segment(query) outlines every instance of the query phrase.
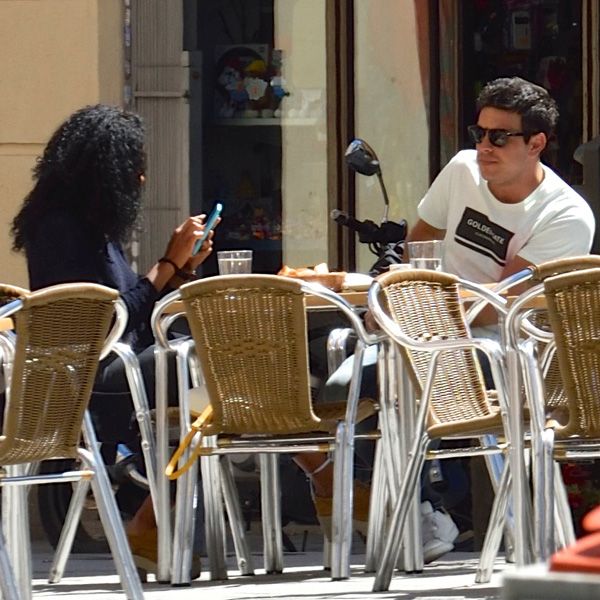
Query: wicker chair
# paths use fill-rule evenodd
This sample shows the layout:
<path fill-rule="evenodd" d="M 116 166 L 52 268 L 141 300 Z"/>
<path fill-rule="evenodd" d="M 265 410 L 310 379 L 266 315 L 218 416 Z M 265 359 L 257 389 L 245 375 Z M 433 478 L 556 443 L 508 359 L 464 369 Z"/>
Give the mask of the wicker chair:
<path fill-rule="evenodd" d="M 534 307 L 525 306 L 517 324 L 515 324 L 515 314 L 522 311 L 521 307 L 513 310 L 510 325 L 505 329 L 504 338 L 507 343 L 507 357 L 513 353 L 518 354 L 517 346 L 519 342 L 526 340 L 536 348 L 543 374 L 545 399 L 543 412 L 548 417 L 560 419 L 560 415 L 565 412 L 566 400 L 555 351 L 555 345 L 547 343 L 551 339 L 548 315 L 545 304 Z M 552 536 L 556 533 L 559 545 L 568 545 L 576 538 L 570 514 L 570 510 L 559 466 L 556 464 L 554 476 L 556 505 L 554 511 L 539 513 L 541 506 L 534 507 L 533 520 L 533 531 L 534 537 L 533 552 L 536 560 L 543 561 L 547 556 L 548 548 L 553 545 Z M 500 292 L 510 291 L 513 287 L 527 281 L 532 285 L 543 283 L 546 278 L 556 275 L 594 267 L 600 267 L 600 255 L 583 255 L 544 262 L 538 265 L 534 265 L 498 284 L 493 291 Z M 542 434 L 536 423 L 545 423 L 545 417 L 541 415 L 530 424 L 536 432 L 533 438 L 534 446 L 533 461 L 537 460 L 538 454 L 535 444 Z M 525 398 L 525 391 L 520 374 L 511 372 L 510 376 L 520 388 L 519 396 Z M 542 476 L 541 471 L 534 466 L 532 473 L 534 478 Z M 509 360 L 509 365 L 515 365 L 515 370 L 519 372 L 518 360 L 513 361 Z M 541 482 L 534 482 L 534 486 L 540 487 Z M 550 538 L 543 539 L 551 531 Z M 513 305 L 519 306 L 518 298 Z"/>
<path fill-rule="evenodd" d="M 359 367 L 364 347 L 380 339 L 366 333 L 360 320 L 349 305 L 336 294 L 320 286 L 277 276 L 260 275 L 230 276 L 209 278 L 184 285 L 157 307 L 155 323 L 160 323 L 160 313 L 168 309 L 169 304 L 182 300 L 195 344 L 195 351 L 203 374 L 210 405 L 202 422 L 187 435 L 187 442 L 195 442 L 182 471 L 194 462 L 196 456 L 202 456 L 207 535 L 212 577 L 225 578 L 223 545 L 221 491 L 222 485 L 237 550 L 243 549 L 243 532 L 231 493 L 233 487 L 227 463 L 218 457 L 231 453 L 258 453 L 260 458 L 262 515 L 265 569 L 269 572 L 280 572 L 283 566 L 278 488 L 277 453 L 332 452 L 335 456 L 333 515 L 332 578 L 340 579 L 349 577 L 349 558 L 352 533 L 352 477 L 354 430 L 355 423 L 374 413 L 374 403 L 367 400 L 359 401 L 360 367 L 356 370 L 347 403 L 315 405 L 311 403 L 308 361 L 305 294 L 320 296 L 335 308 L 345 313 L 358 335 L 356 355 Z M 158 326 L 156 333 L 159 345 L 168 345 L 165 330 Z M 249 556 L 242 550 L 246 573 L 251 572 Z M 181 454 L 179 450 L 170 462 L 175 465 Z"/>
<path fill-rule="evenodd" d="M 515 382 L 515 389 L 511 391 L 511 396 L 524 398 L 525 394 L 520 375 L 516 347 L 517 342 L 523 339 L 529 339 L 536 347 L 543 370 L 545 394 L 545 413 L 557 416 L 564 412 L 565 398 L 561 376 L 554 353 L 554 345 L 547 345 L 549 325 L 547 312 L 544 307 L 533 310 L 528 310 L 521 320 L 515 330 L 511 331 L 512 326 L 503 332 L 509 369 L 509 379 Z M 523 515 L 520 526 L 513 531 L 517 537 L 516 546 L 525 549 L 527 537 L 533 534 L 534 542 L 532 548 L 535 560 L 543 560 L 547 555 L 547 549 L 552 543 L 539 539 L 543 531 L 554 531 L 554 522 L 557 526 L 555 532 L 562 546 L 571 543 L 574 539 L 574 531 L 570 515 L 570 510 L 561 477 L 555 477 L 556 519 L 553 514 L 538 514 L 539 506 L 534 510 L 533 520 Z M 492 289 L 499 294 L 514 294 L 514 289 L 526 283 L 530 286 L 541 283 L 549 276 L 600 266 L 600 255 L 582 255 L 549 261 L 537 265 L 533 265 L 497 283 Z M 467 311 L 467 319 L 470 323 L 487 302 L 483 299 L 472 304 Z M 516 453 L 522 453 L 526 443 L 525 436 L 517 435 L 512 443 Z M 513 480 L 513 485 L 527 491 L 527 484 L 524 479 L 520 484 Z M 523 555 L 516 560 L 520 564 L 531 558 Z M 541 472 L 534 467 L 532 476 L 537 477 Z M 516 420 L 523 420 L 522 415 L 513 415 Z M 521 403 L 510 403 L 516 410 Z M 559 465 L 554 470 L 560 475 Z M 542 525 L 542 520 L 546 520 L 546 525 Z M 537 459 L 534 451 L 533 460 Z M 534 442 L 539 438 L 534 436 Z M 515 352 L 515 359 L 511 358 Z M 522 510 L 527 511 L 525 505 Z M 531 425 L 535 428 L 535 422 Z"/>
<path fill-rule="evenodd" d="M 13 317 L 16 336 L 2 335 L 3 359 L 10 367 L 7 382 L 7 407 L 0 444 L 0 464 L 4 470 L 0 481 L 10 517 L 3 510 L 3 525 L 22 597 L 31 598 L 31 560 L 29 544 L 23 543 L 29 536 L 26 497 L 27 486 L 34 484 L 72 481 L 77 483 L 67 521 L 72 525 L 63 529 L 56 556 L 63 558 L 53 565 L 51 581 L 59 580 L 75 534 L 78 516 L 76 512 L 91 483 L 101 518 L 124 590 L 129 598 L 143 598 L 142 590 L 107 474 L 100 456 L 94 430 L 86 410 L 99 361 L 121 334 L 126 324 L 126 310 L 114 290 L 96 284 L 62 284 L 24 295 L 0 308 L 0 317 Z M 78 471 L 37 475 L 33 467 L 38 461 L 78 457 L 84 466 Z M 86 448 L 80 447 L 82 427 Z"/>
<path fill-rule="evenodd" d="M 419 474 L 426 459 L 433 459 L 505 452 L 509 448 L 508 410 L 505 398 L 506 382 L 501 345 L 492 340 L 471 338 L 461 299 L 462 289 L 480 295 L 502 313 L 504 309 L 504 300 L 483 287 L 463 281 L 451 275 L 434 271 L 409 270 L 391 272 L 378 278 L 369 291 L 369 306 L 379 324 L 394 343 L 410 378 L 418 403 L 413 434 L 407 459 L 374 585 L 374 591 L 387 590 L 399 556 L 404 528 L 412 498 L 418 493 Z M 497 488 L 505 492 L 496 494 L 481 561 L 489 563 L 483 571 L 489 574 L 500 541 L 507 504 L 507 493 L 509 473 L 507 460 Z M 478 348 L 489 357 L 497 391 L 487 390 L 475 352 Z M 429 450 L 431 440 L 442 438 L 466 440 L 464 447 L 441 450 Z M 486 443 L 476 447 L 469 446 L 473 439 L 481 439 L 490 434 L 495 434 L 507 442 L 492 447 Z M 410 406 L 399 409 L 410 414 Z M 401 407 L 407 399 L 398 398 Z M 398 461 L 392 455 L 387 461 Z"/>
<path fill-rule="evenodd" d="M 543 283 L 522 294 L 510 310 L 507 319 L 507 328 L 512 334 L 512 345 L 516 347 L 521 357 L 525 386 L 536 432 L 532 440 L 534 451 L 534 505 L 536 509 L 538 533 L 538 551 L 542 559 L 546 558 L 555 550 L 554 531 L 555 505 L 558 509 L 559 528 L 572 529 L 571 519 L 560 478 L 560 473 L 554 461 L 565 460 L 587 460 L 600 457 L 600 412 L 597 402 L 598 385 L 597 376 L 600 360 L 597 348 L 597 341 L 600 331 L 597 308 L 600 297 L 600 267 L 569 272 L 544 278 Z M 515 333 L 529 313 L 527 309 L 537 297 L 544 296 L 551 331 L 540 330 L 537 337 L 542 339 L 546 336 L 547 347 L 539 361 L 533 340 L 518 341 Z M 560 379 L 548 377 L 553 362 L 558 365 Z"/>
<path fill-rule="evenodd" d="M 8 284 L 0 284 L 0 305 L 3 305 L 13 300 L 21 297 L 30 293 L 27 289 L 12 285 Z"/>

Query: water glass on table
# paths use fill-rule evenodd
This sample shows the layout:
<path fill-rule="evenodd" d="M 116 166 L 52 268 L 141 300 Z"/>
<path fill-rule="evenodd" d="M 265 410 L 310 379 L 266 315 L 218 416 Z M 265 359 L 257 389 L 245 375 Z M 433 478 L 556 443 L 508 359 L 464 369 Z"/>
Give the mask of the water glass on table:
<path fill-rule="evenodd" d="M 220 275 L 235 274 L 246 274 L 252 272 L 252 250 L 229 250 L 227 251 L 217 251 L 217 257 L 218 267 Z"/>
<path fill-rule="evenodd" d="M 428 241 L 421 241 L 407 242 L 407 246 L 409 261 L 413 268 L 442 271 L 443 240 L 430 240 Z"/>

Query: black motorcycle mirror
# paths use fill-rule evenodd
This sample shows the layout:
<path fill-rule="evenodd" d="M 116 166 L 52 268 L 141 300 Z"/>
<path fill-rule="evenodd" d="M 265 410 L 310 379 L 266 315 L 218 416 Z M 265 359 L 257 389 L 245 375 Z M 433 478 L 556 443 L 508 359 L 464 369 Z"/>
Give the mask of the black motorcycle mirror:
<path fill-rule="evenodd" d="M 388 221 L 389 204 L 389 200 L 386 188 L 383 180 L 380 163 L 375 151 L 371 148 L 369 144 L 360 138 L 355 138 L 348 146 L 345 152 L 345 159 L 348 166 L 354 171 L 367 176 L 377 175 L 385 204 L 384 215 L 381 222 L 384 223 Z"/>

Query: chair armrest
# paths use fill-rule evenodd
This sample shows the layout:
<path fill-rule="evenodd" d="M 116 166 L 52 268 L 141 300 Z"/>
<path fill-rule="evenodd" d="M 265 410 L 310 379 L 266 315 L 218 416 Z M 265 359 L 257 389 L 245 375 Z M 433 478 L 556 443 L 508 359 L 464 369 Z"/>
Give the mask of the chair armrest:
<path fill-rule="evenodd" d="M 128 312 L 125 304 L 120 297 L 115 303 L 115 318 L 110 331 L 107 336 L 99 358 L 101 360 L 105 358 L 113 349 L 114 346 L 118 343 L 124 332 L 127 325 L 128 317 Z"/>
<path fill-rule="evenodd" d="M 328 375 L 331 376 L 334 372 L 351 352 L 349 346 L 350 342 L 355 342 L 357 337 L 356 332 L 351 328 L 334 328 L 329 334 L 327 342 L 327 357 Z"/>
<path fill-rule="evenodd" d="M 529 267 L 513 274 L 499 282 L 491 288 L 494 293 L 501 294 L 513 287 L 531 279 L 533 275 L 533 269 Z M 478 315 L 485 307 L 488 303 L 486 299 L 482 298 L 473 303 L 466 312 L 466 318 L 468 323 L 471 324 Z"/>
<path fill-rule="evenodd" d="M 154 337 L 158 345 L 164 348 L 170 348 L 170 345 L 167 334 L 169 328 L 175 320 L 179 318 L 183 311 L 175 312 L 170 312 L 169 309 L 173 303 L 179 301 L 181 296 L 179 290 L 175 290 L 158 301 L 155 306 L 151 316 L 151 326 Z"/>

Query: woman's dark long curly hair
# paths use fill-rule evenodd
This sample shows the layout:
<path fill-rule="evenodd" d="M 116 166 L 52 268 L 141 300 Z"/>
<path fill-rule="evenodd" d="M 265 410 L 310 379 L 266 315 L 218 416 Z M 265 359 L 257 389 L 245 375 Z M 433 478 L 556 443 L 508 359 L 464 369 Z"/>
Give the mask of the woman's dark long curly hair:
<path fill-rule="evenodd" d="M 51 138 L 33 170 L 34 187 L 25 199 L 22 207 L 12 224 L 13 248 L 17 251 L 23 250 L 31 230 L 43 222 L 46 216 L 57 211 L 67 211 L 107 240 L 118 242 L 127 241 L 140 213 L 142 182 L 140 177 L 145 171 L 144 130 L 140 116 L 106 104 L 85 107 L 77 111 L 58 128 Z"/>

